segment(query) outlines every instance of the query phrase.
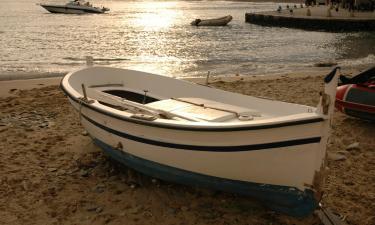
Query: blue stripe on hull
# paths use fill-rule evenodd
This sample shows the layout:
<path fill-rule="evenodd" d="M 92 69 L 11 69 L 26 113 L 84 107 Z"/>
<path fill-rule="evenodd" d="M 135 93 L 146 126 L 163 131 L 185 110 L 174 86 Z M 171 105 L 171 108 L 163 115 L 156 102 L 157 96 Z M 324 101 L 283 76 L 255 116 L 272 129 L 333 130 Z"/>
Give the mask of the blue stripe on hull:
<path fill-rule="evenodd" d="M 248 145 L 230 146 L 201 146 L 182 144 L 178 144 L 153 140 L 131 135 L 126 133 L 115 130 L 101 124 L 89 118 L 83 114 L 80 115 L 89 122 L 97 127 L 102 129 L 110 133 L 126 139 L 138 142 L 156 146 L 179 149 L 184 150 L 205 151 L 226 152 L 252 151 L 255 150 L 265 150 L 275 148 L 279 148 L 306 144 L 319 143 L 322 137 L 312 137 L 301 139 L 280 141 L 278 142 L 265 143 Z"/>
<path fill-rule="evenodd" d="M 144 159 L 135 156 L 113 148 L 98 139 L 94 139 L 95 144 L 102 148 L 106 154 L 115 160 L 127 166 L 147 175 L 168 181 L 193 186 L 197 186 L 216 189 L 222 191 L 235 193 L 252 197 L 258 200 L 263 204 L 276 211 L 297 217 L 303 217 L 312 213 L 317 206 L 318 203 L 313 196 L 313 193 L 310 189 L 303 192 L 292 187 L 254 183 L 227 179 L 200 174 L 172 167 L 164 165 Z"/>

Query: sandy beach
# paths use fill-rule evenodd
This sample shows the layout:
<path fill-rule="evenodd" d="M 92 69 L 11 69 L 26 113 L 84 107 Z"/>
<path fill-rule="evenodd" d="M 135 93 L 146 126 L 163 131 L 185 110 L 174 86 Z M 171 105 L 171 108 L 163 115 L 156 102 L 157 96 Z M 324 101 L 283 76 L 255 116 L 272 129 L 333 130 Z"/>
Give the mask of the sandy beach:
<path fill-rule="evenodd" d="M 142 175 L 130 169 L 122 167 L 111 161 L 94 145 L 81 125 L 78 116 L 58 86 L 60 78 L 51 78 L 19 81 L 0 81 L 0 224 L 182 224 L 319 224 L 318 218 L 313 215 L 303 219 L 296 219 L 270 211 L 249 198 L 220 192 L 168 183 Z M 375 224 L 375 143 L 374 132 L 375 124 L 349 117 L 339 112 L 335 112 L 332 135 L 328 147 L 328 160 L 329 174 L 324 189 L 323 205 L 338 213 L 347 224 L 366 225 Z M 322 88 L 322 76 L 314 74 L 286 74 L 272 77 L 248 77 L 214 78 L 210 80 L 210 86 L 244 94 L 314 106 L 318 103 L 319 92 Z M 200 82 L 205 79 L 192 79 L 191 81 Z"/>

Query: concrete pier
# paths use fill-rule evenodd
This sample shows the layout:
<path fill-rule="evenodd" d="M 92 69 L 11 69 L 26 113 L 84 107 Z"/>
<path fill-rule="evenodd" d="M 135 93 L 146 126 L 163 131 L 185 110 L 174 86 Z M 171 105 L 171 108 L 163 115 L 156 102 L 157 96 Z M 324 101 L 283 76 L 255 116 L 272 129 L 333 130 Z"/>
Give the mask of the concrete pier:
<path fill-rule="evenodd" d="M 248 13 L 245 14 L 245 18 L 246 22 L 256 24 L 270 26 L 276 26 L 296 28 L 310 30 L 340 31 L 375 31 L 375 12 L 354 12 L 354 14 L 345 9 L 339 8 L 338 13 L 335 9 L 327 10 L 330 8 L 326 6 L 320 6 L 300 8 L 293 8 L 293 6 L 289 9 L 283 8 L 279 13 L 276 8 L 275 11 L 264 12 Z M 292 14 L 290 11 L 292 9 Z"/>

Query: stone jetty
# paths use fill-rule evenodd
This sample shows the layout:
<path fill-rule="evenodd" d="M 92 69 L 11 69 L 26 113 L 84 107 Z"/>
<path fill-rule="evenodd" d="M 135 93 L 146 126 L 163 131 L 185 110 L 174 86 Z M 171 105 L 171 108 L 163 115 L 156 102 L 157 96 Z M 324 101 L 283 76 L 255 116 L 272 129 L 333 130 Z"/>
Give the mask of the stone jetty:
<path fill-rule="evenodd" d="M 275 11 L 262 12 L 246 13 L 245 18 L 246 22 L 260 25 L 271 26 L 275 26 L 295 28 L 310 30 L 340 31 L 375 31 L 375 12 L 350 12 L 346 9 L 340 8 L 337 9 L 326 6 L 305 7 L 301 8 L 300 4 L 295 8 L 292 4 L 289 9 L 285 7 L 280 9 L 275 9 Z"/>

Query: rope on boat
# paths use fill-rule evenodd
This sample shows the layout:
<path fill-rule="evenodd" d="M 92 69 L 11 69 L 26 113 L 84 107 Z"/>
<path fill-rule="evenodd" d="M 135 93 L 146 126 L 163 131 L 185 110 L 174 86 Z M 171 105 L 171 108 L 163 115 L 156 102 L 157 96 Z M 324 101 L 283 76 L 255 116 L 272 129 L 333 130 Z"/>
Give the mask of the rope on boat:
<path fill-rule="evenodd" d="M 231 110 L 224 109 L 210 106 L 208 106 L 204 104 L 197 103 L 185 100 L 177 98 L 171 98 L 171 99 L 182 102 L 198 106 L 205 108 L 206 108 L 222 111 L 232 113 L 236 115 L 238 117 L 241 115 L 238 112 Z"/>

